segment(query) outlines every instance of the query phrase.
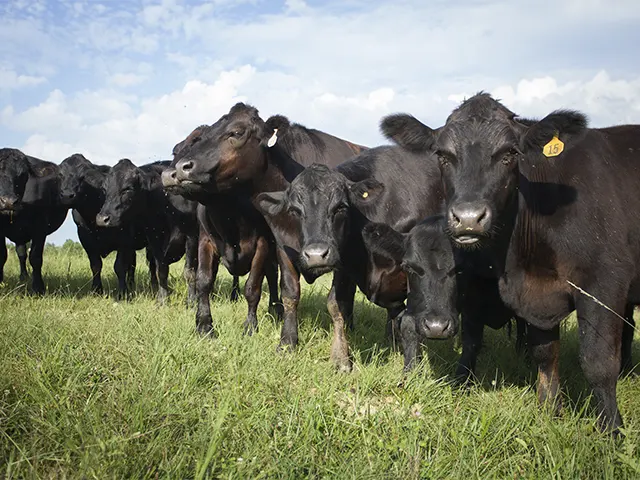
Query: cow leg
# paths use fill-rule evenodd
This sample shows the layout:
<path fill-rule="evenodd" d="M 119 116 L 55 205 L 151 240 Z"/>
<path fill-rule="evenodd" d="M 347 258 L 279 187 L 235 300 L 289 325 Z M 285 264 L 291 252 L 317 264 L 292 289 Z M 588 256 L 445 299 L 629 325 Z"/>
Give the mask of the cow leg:
<path fill-rule="evenodd" d="M 458 363 L 455 375 L 456 382 L 460 384 L 466 383 L 475 372 L 476 365 L 478 356 L 482 346 L 484 327 L 484 323 L 473 315 L 463 311 L 462 318 L 462 353 Z"/>
<path fill-rule="evenodd" d="M 27 248 L 26 244 L 16 244 L 16 253 L 18 257 L 20 269 L 20 273 L 19 280 L 21 282 L 26 282 L 29 277 L 27 267 Z"/>
<path fill-rule="evenodd" d="M 633 314 L 634 314 L 635 305 L 631 304 L 627 304 L 625 310 L 625 314 L 624 316 L 626 320 L 623 325 L 622 338 L 621 361 L 621 373 L 627 373 L 632 372 L 633 368 L 632 353 L 632 346 L 635 329 L 635 322 Z"/>
<path fill-rule="evenodd" d="M 527 335 L 527 325 L 525 320 L 517 316 L 515 320 L 516 324 L 516 352 L 519 354 L 526 354 L 526 350 L 527 342 L 526 343 Z"/>
<path fill-rule="evenodd" d="M 92 290 L 94 293 L 101 294 L 103 293 L 103 287 L 101 279 L 101 272 L 103 263 L 100 255 L 98 252 L 91 250 L 93 251 L 87 251 L 87 255 L 89 260 L 90 266 L 92 273 Z"/>
<path fill-rule="evenodd" d="M 233 275 L 232 282 L 232 289 L 230 295 L 230 301 L 233 302 L 237 302 L 239 299 L 240 295 L 239 276 L 235 275 Z"/>
<path fill-rule="evenodd" d="M 561 411 L 562 405 L 560 396 L 559 367 L 559 325 L 550 330 L 542 330 L 531 325 L 528 325 L 528 341 L 530 353 L 538 368 L 537 389 L 538 400 L 540 404 L 550 404 L 557 414 Z"/>
<path fill-rule="evenodd" d="M 165 258 L 160 259 L 156 259 L 157 272 L 158 276 L 158 281 L 159 287 L 157 295 L 157 303 L 161 304 L 165 304 L 171 293 L 171 290 L 168 284 L 169 269 L 169 265 Z"/>
<path fill-rule="evenodd" d="M 616 387 L 621 364 L 621 351 L 623 324 L 623 320 L 595 303 L 591 298 L 581 296 L 576 303 L 580 341 L 580 363 L 586 378 L 592 388 L 597 401 L 599 414 L 598 425 L 602 431 L 610 430 L 616 437 L 619 433 L 619 429 L 622 425 L 622 419 L 618 409 L 616 397 Z M 626 298 L 620 302 L 608 301 L 605 295 L 590 292 L 606 305 L 618 312 L 623 314 Z"/>
<path fill-rule="evenodd" d="M 3 282 L 4 278 L 4 267 L 6 263 L 8 256 L 6 244 L 6 240 L 4 236 L 0 236 L 0 242 L 1 240 L 0 249 L 0 282 Z"/>
<path fill-rule="evenodd" d="M 189 235 L 186 240 L 185 255 L 185 264 L 183 273 L 187 287 L 187 297 L 186 304 L 188 308 L 194 306 L 195 306 L 197 300 L 196 289 L 196 277 L 198 257 L 198 237 L 193 235 Z"/>
<path fill-rule="evenodd" d="M 150 248 L 148 246 L 146 249 L 146 257 L 147 259 L 150 278 L 150 284 L 152 292 L 157 294 L 159 288 L 157 272 L 157 266 L 155 258 Z"/>
<path fill-rule="evenodd" d="M 387 338 L 391 341 L 392 349 L 395 350 L 397 349 L 397 344 L 396 340 L 398 337 L 399 328 L 398 323 L 398 318 L 400 314 L 404 311 L 405 307 L 404 304 L 400 306 L 387 309 L 386 332 Z"/>
<path fill-rule="evenodd" d="M 128 291 L 128 284 L 127 277 L 130 267 L 131 255 L 128 249 L 118 249 L 114 265 L 114 271 L 118 280 L 117 300 L 123 300 L 126 298 Z"/>
<path fill-rule="evenodd" d="M 328 309 L 333 321 L 333 337 L 330 358 L 338 370 L 344 372 L 348 372 L 352 370 L 352 365 L 349 355 L 348 341 L 347 341 L 345 320 L 346 316 L 345 307 L 353 303 L 352 289 L 353 281 L 340 271 L 334 271 L 332 287 L 328 297 Z"/>
<path fill-rule="evenodd" d="M 212 323 L 212 319 L 210 307 L 210 297 L 213 287 L 213 283 L 218 271 L 219 263 L 219 256 L 212 239 L 207 233 L 201 232 L 199 237 L 198 248 L 198 264 L 196 276 L 197 309 L 196 316 L 196 328 L 198 333 L 206 335 L 216 336 Z"/>
<path fill-rule="evenodd" d="M 29 256 L 29 260 L 32 267 L 33 276 L 32 281 L 32 288 L 33 292 L 40 295 L 45 293 L 45 284 L 42 275 L 43 253 L 45 241 L 45 236 L 32 238 Z"/>
<path fill-rule="evenodd" d="M 281 337 L 278 350 L 293 348 L 298 344 L 298 337 L 297 309 L 300 298 L 300 284 L 299 273 L 294 266 L 287 254 L 281 248 L 277 248 L 278 262 L 281 271 L 280 284 L 284 314 L 284 320 L 281 332 Z"/>
<path fill-rule="evenodd" d="M 265 273 L 265 263 L 269 255 L 269 246 L 267 240 L 263 237 L 259 237 L 256 244 L 256 249 L 252 261 L 249 274 L 245 284 L 245 295 L 248 305 L 248 312 L 247 317 L 244 323 L 244 333 L 250 335 L 256 332 L 258 328 L 257 314 L 257 310 L 261 295 L 261 289 Z"/>
<path fill-rule="evenodd" d="M 414 318 L 406 315 L 402 315 L 399 317 L 400 327 L 400 335 L 404 358 L 404 371 L 407 372 L 414 368 L 418 360 L 419 337 Z"/>
<path fill-rule="evenodd" d="M 278 320 L 282 319 L 284 314 L 283 307 L 281 300 L 279 297 L 278 282 L 278 265 L 272 254 L 265 264 L 265 273 L 267 280 L 269 291 L 269 313 Z"/>
<path fill-rule="evenodd" d="M 340 275 L 341 288 L 344 293 L 337 298 L 339 308 L 343 315 L 346 327 L 348 331 L 354 331 L 354 325 L 353 315 L 356 287 L 356 283 L 345 276 Z M 334 280 L 336 275 L 334 272 Z"/>

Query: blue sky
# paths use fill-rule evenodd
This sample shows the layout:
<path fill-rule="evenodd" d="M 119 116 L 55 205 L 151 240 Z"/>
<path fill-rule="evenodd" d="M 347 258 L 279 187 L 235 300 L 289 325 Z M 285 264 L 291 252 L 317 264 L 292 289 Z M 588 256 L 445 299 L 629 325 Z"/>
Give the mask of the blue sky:
<path fill-rule="evenodd" d="M 409 111 L 432 126 L 439 126 L 459 101 L 481 89 L 495 94 L 511 109 L 525 116 L 541 116 L 556 108 L 577 108 L 588 114 L 594 127 L 640 121 L 640 64 L 638 60 L 640 5 L 636 0 L 518 0 L 398 0 L 382 2 L 360 0 L 324 1 L 286 0 L 138 1 L 2 0 L 0 14 L 0 143 L 56 163 L 78 151 L 97 163 L 112 164 L 124 156 L 139 164 L 169 156 L 173 145 L 199 124 L 213 122 L 238 100 L 247 101 L 259 108 L 264 117 L 279 112 L 299 122 L 369 146 L 385 143 L 376 127 L 381 116 L 396 111 Z M 63 227 L 48 239 L 56 243 L 77 237 L 70 215 Z"/>

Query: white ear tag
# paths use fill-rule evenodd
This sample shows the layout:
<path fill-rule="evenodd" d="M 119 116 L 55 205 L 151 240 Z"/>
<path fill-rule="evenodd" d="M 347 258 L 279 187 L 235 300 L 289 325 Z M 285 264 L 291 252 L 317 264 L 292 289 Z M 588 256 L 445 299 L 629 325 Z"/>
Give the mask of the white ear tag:
<path fill-rule="evenodd" d="M 278 129 L 274 129 L 273 135 L 270 138 L 267 143 L 267 145 L 269 148 L 273 147 L 276 143 L 278 138 L 277 135 L 277 133 Z"/>

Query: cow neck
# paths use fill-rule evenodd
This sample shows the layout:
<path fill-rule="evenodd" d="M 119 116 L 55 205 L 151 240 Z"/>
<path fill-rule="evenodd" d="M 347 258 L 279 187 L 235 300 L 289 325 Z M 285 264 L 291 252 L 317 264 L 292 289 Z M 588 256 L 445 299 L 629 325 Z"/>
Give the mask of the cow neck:
<path fill-rule="evenodd" d="M 97 186 L 92 184 L 91 182 L 87 182 L 85 187 L 87 194 L 80 197 L 79 201 L 72 207 L 79 212 L 81 216 L 87 220 L 92 220 L 99 212 L 105 200 L 105 194 L 102 188 L 102 181 Z"/>
<path fill-rule="evenodd" d="M 558 208 L 562 208 L 564 192 L 571 189 L 563 184 L 559 170 L 549 160 L 539 161 L 534 160 L 522 165 L 519 172 L 518 185 L 518 211 L 514 239 L 517 243 L 518 255 L 523 261 L 525 267 L 536 257 L 536 253 L 544 242 L 544 230 L 543 225 L 547 218 L 554 215 Z"/>
<path fill-rule="evenodd" d="M 252 179 L 249 195 L 253 201 L 260 193 L 267 192 L 282 191 L 286 189 L 296 176 L 304 170 L 304 167 L 289 156 L 285 150 L 276 145 L 270 148 L 265 148 L 265 158 L 266 156 L 265 168 L 261 174 Z"/>

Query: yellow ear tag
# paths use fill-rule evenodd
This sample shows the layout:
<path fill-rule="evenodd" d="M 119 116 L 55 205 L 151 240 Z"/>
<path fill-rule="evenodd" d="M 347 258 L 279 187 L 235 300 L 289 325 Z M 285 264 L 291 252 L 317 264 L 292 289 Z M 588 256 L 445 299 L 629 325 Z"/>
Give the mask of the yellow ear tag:
<path fill-rule="evenodd" d="M 558 155 L 563 152 L 564 148 L 564 143 L 559 139 L 557 135 L 553 135 L 555 136 L 543 147 L 543 154 L 547 157 L 554 157 Z"/>
<path fill-rule="evenodd" d="M 362 195 L 362 198 L 367 198 L 369 196 L 368 192 L 365 191 Z"/>

